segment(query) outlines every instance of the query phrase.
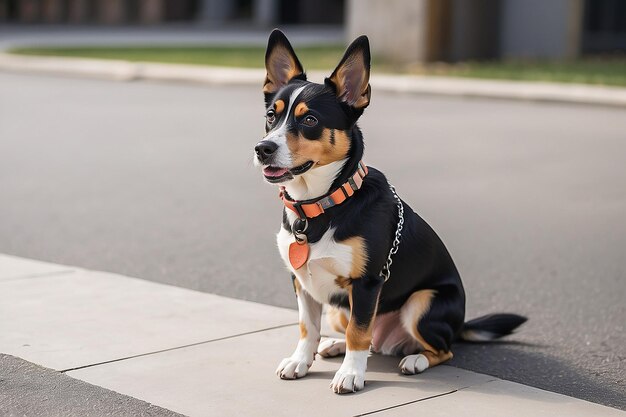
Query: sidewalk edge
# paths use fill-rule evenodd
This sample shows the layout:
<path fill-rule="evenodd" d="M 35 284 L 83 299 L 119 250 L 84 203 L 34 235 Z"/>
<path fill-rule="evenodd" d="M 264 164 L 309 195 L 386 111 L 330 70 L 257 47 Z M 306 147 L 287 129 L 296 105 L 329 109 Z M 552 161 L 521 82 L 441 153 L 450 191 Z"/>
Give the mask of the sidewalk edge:
<path fill-rule="evenodd" d="M 371 78 L 372 85 L 376 90 L 397 93 L 518 100 L 523 101 L 553 102 L 621 107 L 626 107 L 626 88 L 575 84 L 519 81 L 490 80 L 463 78 L 407 75 L 374 74 Z M 251 85 L 260 86 L 265 76 L 265 70 L 258 68 L 246 68 L 136 62 L 116 60 L 33 56 L 0 53 L 0 71 L 13 72 L 23 72 L 105 79 L 119 81 L 148 80 L 153 81 L 198 83 L 212 85 Z M 322 80 L 326 74 L 320 71 L 312 71 L 308 74 L 315 79 Z"/>

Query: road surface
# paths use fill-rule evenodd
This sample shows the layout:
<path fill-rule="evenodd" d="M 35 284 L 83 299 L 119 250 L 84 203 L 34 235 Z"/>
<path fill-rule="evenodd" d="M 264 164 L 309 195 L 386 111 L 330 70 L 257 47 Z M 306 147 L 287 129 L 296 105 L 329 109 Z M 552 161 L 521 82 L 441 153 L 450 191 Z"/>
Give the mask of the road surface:
<path fill-rule="evenodd" d="M 384 171 L 408 203 L 433 226 L 448 246 L 463 277 L 468 297 L 468 318 L 496 311 L 510 311 L 527 315 L 531 320 L 509 342 L 492 345 L 457 345 L 453 365 L 625 409 L 626 311 L 626 110 L 614 108 L 385 94 L 373 89 L 372 103 L 361 123 L 367 141 L 367 163 Z M 0 252 L 55 262 L 120 273 L 189 288 L 282 306 L 296 307 L 290 281 L 273 242 L 282 216 L 276 188 L 263 183 L 252 163 L 252 149 L 263 133 L 263 102 L 260 88 L 117 82 L 0 73 Z"/>

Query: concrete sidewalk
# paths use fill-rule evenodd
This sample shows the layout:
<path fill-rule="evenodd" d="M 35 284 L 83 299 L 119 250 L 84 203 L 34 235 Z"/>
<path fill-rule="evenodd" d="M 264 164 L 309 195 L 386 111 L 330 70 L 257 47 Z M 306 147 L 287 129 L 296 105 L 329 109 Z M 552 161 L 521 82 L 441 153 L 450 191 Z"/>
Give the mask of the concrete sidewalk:
<path fill-rule="evenodd" d="M 444 365 L 417 376 L 402 376 L 396 369 L 398 358 L 374 356 L 370 359 L 365 390 L 353 395 L 337 396 L 327 386 L 341 360 L 317 359 L 306 378 L 295 381 L 281 381 L 272 373 L 280 359 L 290 354 L 298 337 L 297 315 L 295 311 L 212 295 L 108 273 L 99 272 L 0 255 L 0 353 L 13 355 L 54 370 L 52 377 L 60 373 L 155 405 L 140 402 L 146 415 L 166 415 L 169 410 L 188 415 L 350 416 L 375 414 L 383 416 L 419 415 L 534 416 L 618 416 L 626 413 L 596 404 Z M 30 404 L 1 400 L 7 414 L 23 414 Z M 72 392 L 57 389 L 52 402 L 72 398 Z M 67 405 L 63 413 L 71 415 L 83 414 Z M 100 405 L 92 409 L 92 415 L 105 415 Z M 7 371 L 0 360 L 0 376 Z M 72 387 L 66 379 L 63 387 Z M 326 327 L 323 335 L 331 334 Z M 108 395 L 116 394 L 103 390 Z"/>

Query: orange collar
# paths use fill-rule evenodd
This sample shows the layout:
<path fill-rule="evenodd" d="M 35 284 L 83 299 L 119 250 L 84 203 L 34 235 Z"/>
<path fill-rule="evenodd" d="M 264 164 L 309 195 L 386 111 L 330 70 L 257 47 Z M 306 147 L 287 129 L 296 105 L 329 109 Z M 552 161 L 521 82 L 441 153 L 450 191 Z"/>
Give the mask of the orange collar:
<path fill-rule="evenodd" d="M 361 188 L 364 179 L 368 172 L 367 166 L 361 160 L 358 164 L 356 172 L 344 184 L 320 198 L 308 200 L 298 201 L 291 200 L 287 195 L 283 186 L 280 187 L 279 197 L 281 198 L 285 206 L 297 214 L 299 218 L 303 219 L 316 217 L 324 213 L 326 209 L 342 203 L 350 197 Z"/>

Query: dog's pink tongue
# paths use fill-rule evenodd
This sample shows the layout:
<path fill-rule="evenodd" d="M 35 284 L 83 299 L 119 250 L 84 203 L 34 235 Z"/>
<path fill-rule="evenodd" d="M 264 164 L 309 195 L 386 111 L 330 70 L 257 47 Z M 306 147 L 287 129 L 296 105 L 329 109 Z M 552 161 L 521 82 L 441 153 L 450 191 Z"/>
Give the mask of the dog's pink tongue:
<path fill-rule="evenodd" d="M 266 167 L 263 171 L 265 176 L 272 177 L 279 177 L 287 173 L 288 170 L 286 168 Z"/>

